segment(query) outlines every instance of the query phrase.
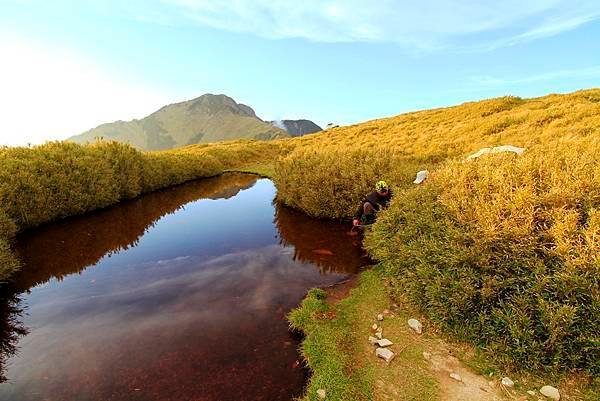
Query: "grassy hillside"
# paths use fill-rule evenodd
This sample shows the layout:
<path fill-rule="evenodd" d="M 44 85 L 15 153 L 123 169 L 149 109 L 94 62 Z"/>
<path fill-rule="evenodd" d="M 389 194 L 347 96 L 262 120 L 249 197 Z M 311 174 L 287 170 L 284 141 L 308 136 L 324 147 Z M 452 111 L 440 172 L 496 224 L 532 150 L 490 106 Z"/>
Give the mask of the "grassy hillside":
<path fill-rule="evenodd" d="M 600 372 L 600 157 L 600 90 L 586 90 L 567 95 L 552 95 L 535 99 L 503 98 L 407 114 L 297 139 L 295 148 L 277 163 L 275 170 L 279 198 L 315 216 L 341 218 L 350 216 L 363 194 L 370 190 L 377 179 L 386 179 L 396 190 L 395 200 L 366 237 L 366 247 L 381 263 L 397 298 L 407 297 L 448 333 L 467 339 L 488 351 L 500 362 L 517 369 L 583 370 L 597 376 Z M 503 153 L 465 162 L 465 157 L 480 148 L 507 144 L 528 148 L 524 156 Z M 419 169 L 427 169 L 433 173 L 425 186 L 416 186 L 411 183 Z"/>
<path fill-rule="evenodd" d="M 105 124 L 69 139 L 77 143 L 95 142 L 95 138 L 100 138 L 128 143 L 137 148 L 147 150 L 164 150 L 193 144 L 206 143 L 244 138 L 251 139 L 267 139 L 284 138 L 289 136 L 285 131 L 259 119 L 251 108 L 245 105 L 237 103 L 232 99 L 224 95 L 215 95 L 207 94 L 193 100 L 165 106 L 156 112 L 140 120 L 135 120 L 127 122 L 121 121 Z"/>
<path fill-rule="evenodd" d="M 573 139 L 594 137 L 600 135 L 600 90 L 586 90 L 567 95 L 553 95 L 531 99 L 508 97 L 468 103 L 449 108 L 421 111 L 330 130 L 325 132 L 293 139 L 294 150 L 278 164 L 276 176 L 280 199 L 315 216 L 342 218 L 350 215 L 361 195 L 370 190 L 375 179 L 385 179 L 402 188 L 408 187 L 419 169 L 435 170 L 439 164 L 457 158 L 462 158 L 484 147 L 509 144 L 533 149 L 539 146 L 556 147 L 557 153 Z M 298 172 L 311 171 L 307 176 Z"/>

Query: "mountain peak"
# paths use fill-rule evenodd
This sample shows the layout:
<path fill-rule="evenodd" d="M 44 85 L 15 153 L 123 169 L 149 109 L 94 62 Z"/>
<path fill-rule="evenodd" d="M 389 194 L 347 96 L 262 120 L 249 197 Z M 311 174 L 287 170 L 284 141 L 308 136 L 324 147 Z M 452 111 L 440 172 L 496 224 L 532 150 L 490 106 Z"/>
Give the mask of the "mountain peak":
<path fill-rule="evenodd" d="M 256 114 L 252 108 L 243 104 L 239 104 L 232 98 L 223 94 L 204 94 L 204 95 L 184 103 L 188 107 L 189 111 L 209 115 L 226 112 L 242 116 L 257 118 Z"/>
<path fill-rule="evenodd" d="M 322 128 L 313 122 L 309 120 L 303 119 L 298 120 L 279 120 L 269 121 L 272 125 L 285 131 L 292 136 L 300 136 L 317 132 L 322 131 Z"/>
<path fill-rule="evenodd" d="M 199 143 L 205 143 L 243 138 L 264 139 L 274 139 L 304 134 L 308 130 L 320 130 L 320 127 L 308 127 L 305 120 L 292 121 L 286 120 L 283 128 L 261 120 L 250 106 L 238 103 L 230 97 L 223 94 L 206 94 L 194 99 L 167 105 L 143 119 L 128 121 L 121 121 L 105 124 L 70 138 L 71 141 L 83 143 L 92 142 L 97 138 L 125 142 L 144 150 L 159 150 Z"/>

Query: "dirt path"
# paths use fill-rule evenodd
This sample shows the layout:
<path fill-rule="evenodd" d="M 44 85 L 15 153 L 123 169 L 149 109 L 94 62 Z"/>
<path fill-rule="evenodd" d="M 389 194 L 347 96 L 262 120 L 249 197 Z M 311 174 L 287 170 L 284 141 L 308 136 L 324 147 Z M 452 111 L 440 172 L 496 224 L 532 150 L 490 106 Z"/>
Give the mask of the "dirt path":
<path fill-rule="evenodd" d="M 386 295 L 376 300 L 372 298 L 367 302 L 360 302 L 357 311 L 357 338 L 364 338 L 357 347 L 356 364 L 369 366 L 372 370 L 374 391 L 373 400 L 378 401 L 404 400 L 427 401 L 496 401 L 514 398 L 499 384 L 500 378 L 483 376 L 475 373 L 461 362 L 455 355 L 457 351 L 454 346 L 445 342 L 425 326 L 420 336 L 407 326 L 407 319 L 415 317 L 407 308 L 394 304 Z M 389 363 L 375 356 L 375 347 L 369 343 L 368 337 L 376 335 L 372 324 L 382 327 L 382 336 L 395 343 L 389 347 L 397 356 Z M 325 288 L 328 294 L 327 301 L 334 304 L 347 297 L 351 289 L 357 286 L 357 280 L 354 278 L 341 285 Z M 384 321 L 378 321 L 376 317 L 380 312 L 384 315 Z M 458 374 L 461 381 L 451 378 L 450 374 Z"/>

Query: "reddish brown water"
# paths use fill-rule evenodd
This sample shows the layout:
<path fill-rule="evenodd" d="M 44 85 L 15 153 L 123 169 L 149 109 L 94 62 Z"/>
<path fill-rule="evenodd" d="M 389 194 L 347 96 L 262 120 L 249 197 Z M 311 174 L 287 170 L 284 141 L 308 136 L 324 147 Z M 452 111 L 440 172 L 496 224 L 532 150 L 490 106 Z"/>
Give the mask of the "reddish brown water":
<path fill-rule="evenodd" d="M 367 262 L 346 234 L 347 226 L 313 220 L 300 213 L 273 204 L 275 189 L 270 181 L 247 175 L 231 174 L 168 189 L 91 214 L 58 222 L 20 236 L 17 247 L 25 268 L 1 291 L 0 320 L 0 361 L 5 382 L 0 385 L 0 400 L 289 400 L 301 394 L 307 373 L 298 365 L 298 340 L 288 332 L 285 315 L 300 302 L 308 288 L 340 282 Z"/>

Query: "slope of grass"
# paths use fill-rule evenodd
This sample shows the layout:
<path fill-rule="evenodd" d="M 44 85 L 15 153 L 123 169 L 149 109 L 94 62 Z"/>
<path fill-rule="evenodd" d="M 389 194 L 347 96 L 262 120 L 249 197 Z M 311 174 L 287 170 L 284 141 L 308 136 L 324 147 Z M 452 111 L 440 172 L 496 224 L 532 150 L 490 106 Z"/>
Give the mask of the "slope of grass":
<path fill-rule="evenodd" d="M 464 157 L 482 148 L 509 144 L 530 149 L 542 146 L 559 153 L 572 139 L 591 138 L 600 135 L 600 88 L 563 95 L 550 95 L 542 98 L 526 99 L 507 97 L 465 104 L 449 108 L 421 111 L 330 130 L 320 134 L 309 135 L 288 141 L 294 145 L 290 153 L 276 165 L 275 178 L 279 190 L 277 195 L 288 204 L 301 209 L 314 216 L 341 218 L 351 215 L 362 195 L 371 190 L 375 180 L 384 178 L 400 190 L 410 187 L 416 172 L 421 169 L 434 170 L 447 161 Z"/>
<path fill-rule="evenodd" d="M 397 296 L 406 295 L 447 332 L 468 340 L 485 350 L 499 362 L 516 369 L 561 371 L 580 370 L 596 376 L 600 373 L 600 159 L 597 152 L 600 144 L 600 89 L 534 99 L 504 98 L 466 104 L 446 109 L 424 111 L 333 130 L 321 135 L 310 135 L 295 141 L 295 147 L 277 162 L 274 175 L 280 200 L 318 217 L 349 218 L 361 198 L 379 178 L 390 182 L 396 193 L 394 201 L 367 236 L 365 244 L 370 253 L 381 262 Z M 509 154 L 489 155 L 467 163 L 465 157 L 481 148 L 507 144 L 528 148 L 524 156 Z M 411 182 L 419 169 L 427 169 L 433 174 L 425 186 L 416 187 Z"/>
<path fill-rule="evenodd" d="M 534 148 L 521 157 L 499 155 L 472 162 L 452 162 L 440 169 L 427 185 L 401 192 L 367 238 L 366 246 L 375 257 L 383 262 L 396 291 L 406 294 L 426 311 L 431 319 L 449 332 L 472 341 L 491 352 L 500 362 L 533 369 L 553 369 L 578 368 L 597 375 L 600 371 L 600 158 L 595 150 L 600 144 L 596 138 L 571 141 L 559 151 L 550 147 Z"/>

